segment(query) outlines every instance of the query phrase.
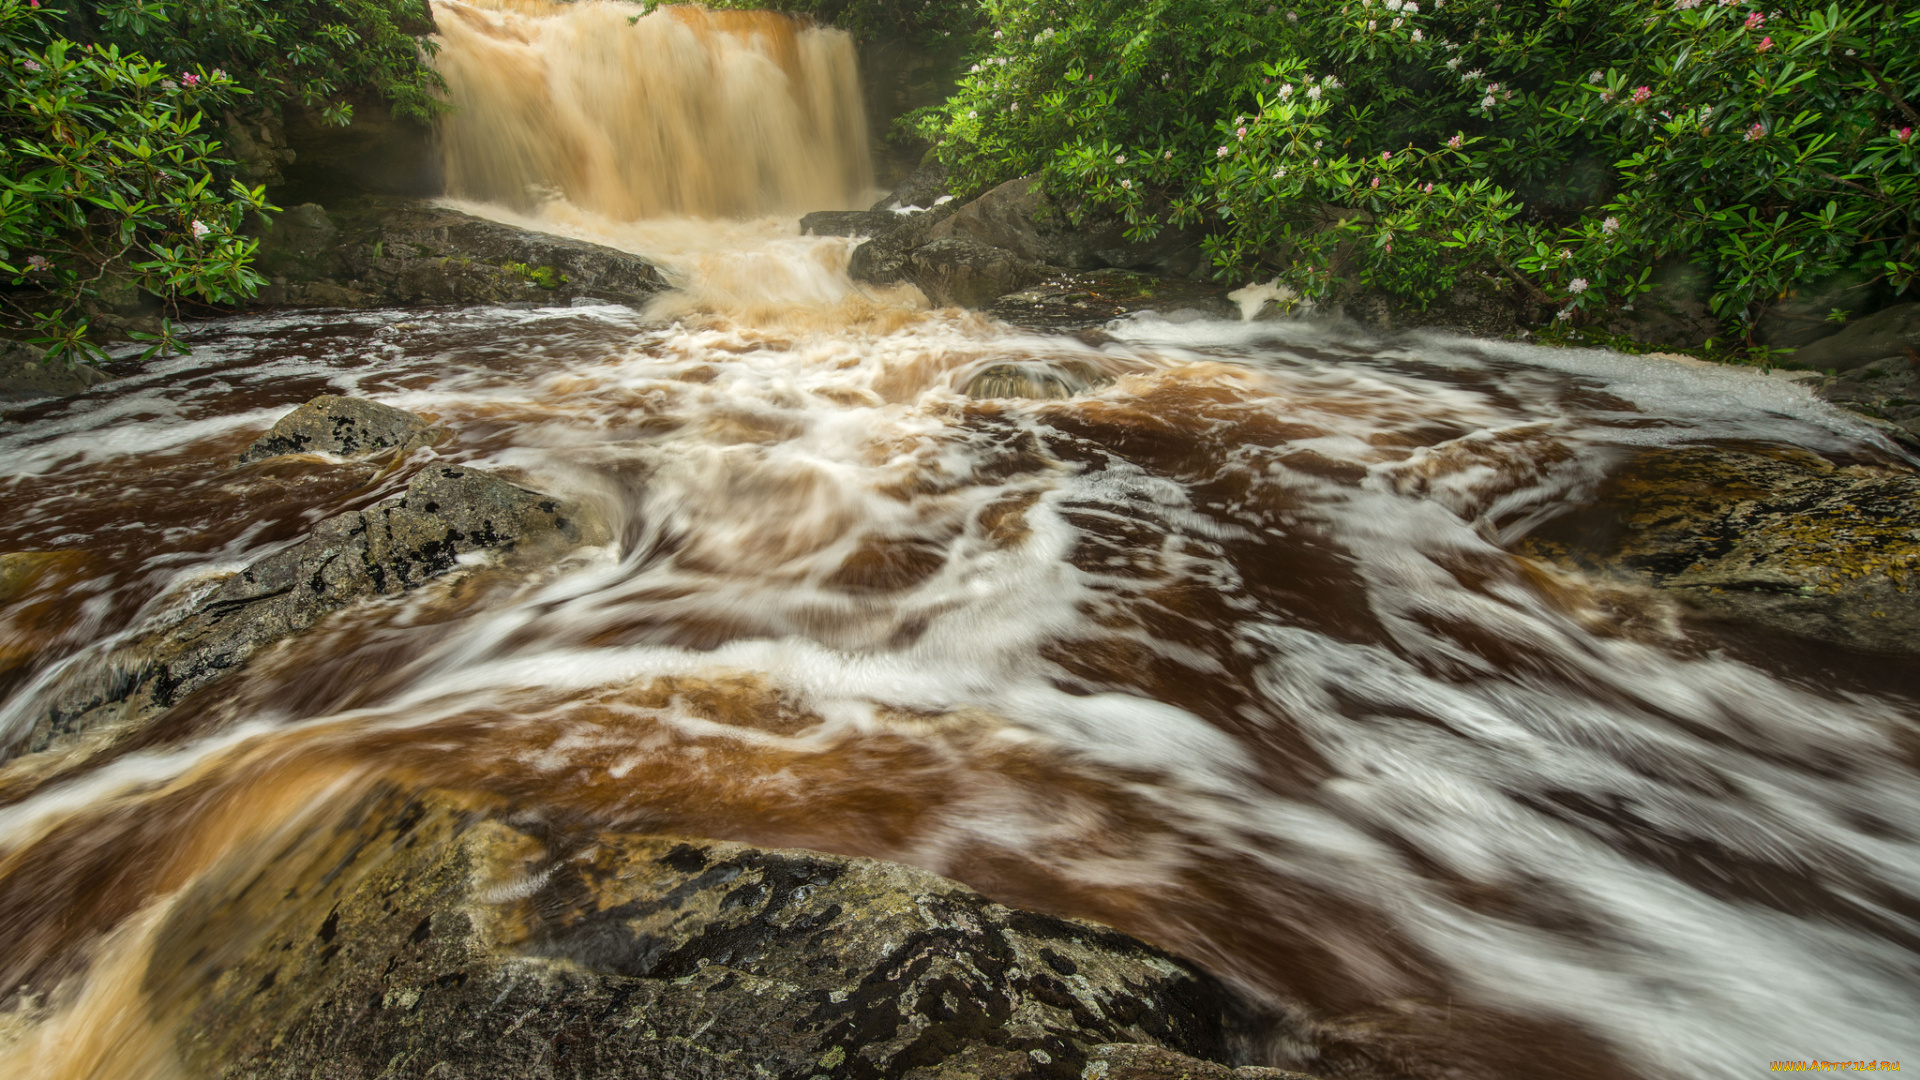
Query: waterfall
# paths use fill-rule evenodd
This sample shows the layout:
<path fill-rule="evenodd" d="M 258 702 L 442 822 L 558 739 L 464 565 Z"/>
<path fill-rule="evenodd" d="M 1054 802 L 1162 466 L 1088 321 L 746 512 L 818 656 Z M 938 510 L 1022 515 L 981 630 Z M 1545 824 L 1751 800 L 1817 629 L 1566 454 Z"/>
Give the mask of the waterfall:
<path fill-rule="evenodd" d="M 852 207 L 868 199 L 872 176 L 854 46 L 849 35 L 770 12 L 717 12 L 690 5 L 664 6 L 644 15 L 636 5 L 603 0 L 561 5 L 530 0 L 433 0 L 442 48 L 434 59 L 455 110 L 441 121 L 440 135 L 449 195 L 528 211 L 561 201 L 605 219 L 621 221 L 676 217 L 734 218 Z"/>

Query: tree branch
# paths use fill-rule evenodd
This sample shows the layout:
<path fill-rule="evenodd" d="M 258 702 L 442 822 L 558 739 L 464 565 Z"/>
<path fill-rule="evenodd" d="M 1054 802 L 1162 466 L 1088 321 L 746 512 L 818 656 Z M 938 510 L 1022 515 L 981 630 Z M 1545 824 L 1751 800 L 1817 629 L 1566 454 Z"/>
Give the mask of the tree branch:
<path fill-rule="evenodd" d="M 1856 58 L 1856 62 L 1869 74 L 1882 94 L 1891 100 L 1909 119 L 1920 125 L 1920 114 L 1900 96 L 1896 89 L 1890 85 L 1873 63 L 1864 59 Z"/>

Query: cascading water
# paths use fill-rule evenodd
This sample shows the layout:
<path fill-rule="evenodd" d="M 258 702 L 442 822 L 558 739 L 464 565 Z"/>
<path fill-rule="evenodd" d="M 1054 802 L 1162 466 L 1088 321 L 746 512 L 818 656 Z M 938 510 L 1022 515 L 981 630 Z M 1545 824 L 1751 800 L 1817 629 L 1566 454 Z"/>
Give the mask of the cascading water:
<path fill-rule="evenodd" d="M 187 718 L 134 752 L 53 751 L 0 767 L 0 985 L 14 987 L 0 1071 L 24 1077 L 166 1077 L 181 1019 L 149 990 L 154 929 L 191 882 L 248 869 L 379 781 L 480 793 L 556 819 L 887 857 L 956 877 L 1010 903 L 1096 918 L 1184 953 L 1252 994 L 1312 1016 L 1323 1039 L 1271 1045 L 1271 1058 L 1339 1076 L 1744 1078 L 1775 1058 L 1920 1059 L 1920 743 L 1912 675 L 1687 622 L 1662 598 L 1568 578 L 1509 553 L 1497 540 L 1552 507 L 1581 501 L 1624 459 L 1654 447 L 1785 442 L 1856 462 L 1892 460 L 1878 436 L 1795 387 L 1755 373 L 1435 337 L 1382 345 L 1309 324 L 1124 320 L 1099 343 L 1029 333 L 847 281 L 848 244 L 753 215 L 848 204 L 865 184 L 845 40 L 775 20 L 598 4 L 445 4 L 440 62 L 466 111 L 448 124 L 449 174 L 467 209 L 660 256 L 686 287 L 642 314 L 610 307 L 242 317 L 198 328 L 195 355 L 154 364 L 117 391 L 28 409 L 0 438 L 9 465 L 0 550 L 56 552 L 0 611 L 0 736 L 18 737 L 51 680 L 102 663 L 116 641 L 330 514 L 376 501 L 404 483 L 309 459 L 235 468 L 237 452 L 291 405 L 321 392 L 362 394 L 431 416 L 452 434 L 424 457 L 496 468 L 595 508 L 616 540 L 534 577 L 478 568 L 457 583 L 346 611 L 186 702 Z M 1113 379 L 1064 401 L 974 401 L 959 391 L 973 373 L 1000 362 L 1051 363 Z"/>

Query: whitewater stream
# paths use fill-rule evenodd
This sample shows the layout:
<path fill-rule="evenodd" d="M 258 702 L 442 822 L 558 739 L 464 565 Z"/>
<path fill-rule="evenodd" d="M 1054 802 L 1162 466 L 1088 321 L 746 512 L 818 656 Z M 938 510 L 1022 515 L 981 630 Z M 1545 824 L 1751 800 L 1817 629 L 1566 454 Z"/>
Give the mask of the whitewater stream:
<path fill-rule="evenodd" d="M 535 575 L 487 569 L 347 611 L 230 674 L 130 750 L 29 754 L 0 770 L 0 1073 L 24 1078 L 178 1075 L 139 988 L 156 913 L 197 877 L 328 816 L 377 779 L 490 794 L 561 820 L 895 859 L 955 878 L 1007 903 L 1102 921 L 1177 952 L 1332 1043 L 1374 1045 L 1378 1076 L 1748 1078 L 1778 1059 L 1920 1059 L 1920 675 L 1692 620 L 1660 596 L 1582 579 L 1510 553 L 1516 538 L 1589 496 L 1619 463 L 1649 447 L 1784 443 L 1844 461 L 1896 461 L 1899 451 L 1798 386 L 1750 371 L 1433 336 L 1382 342 L 1311 321 L 1232 322 L 1150 312 L 1082 337 L 1033 333 L 847 279 L 852 240 L 798 236 L 797 213 L 872 201 L 851 44 L 825 31 L 586 3 L 552 17 L 527 4 L 437 5 L 458 118 L 446 144 L 459 209 L 648 254 L 681 286 L 650 306 L 266 313 L 194 325 L 191 355 L 154 361 L 110 389 L 14 410 L 0 432 L 0 550 L 65 553 L 0 612 L 0 739 L 20 739 L 53 686 L 326 517 L 395 495 L 426 461 L 471 463 L 588 508 L 614 538 Z M 368 397 L 431 417 L 450 437 L 375 479 L 314 455 L 235 466 L 238 453 L 290 408 L 322 392 Z M 1065 400 L 971 399 L 961 388 L 1001 362 L 1092 372 L 1100 386 Z M 1265 1059 L 1298 1066 L 1314 1051 L 1276 1037 Z M 772 178 L 731 193 L 700 171 Z"/>

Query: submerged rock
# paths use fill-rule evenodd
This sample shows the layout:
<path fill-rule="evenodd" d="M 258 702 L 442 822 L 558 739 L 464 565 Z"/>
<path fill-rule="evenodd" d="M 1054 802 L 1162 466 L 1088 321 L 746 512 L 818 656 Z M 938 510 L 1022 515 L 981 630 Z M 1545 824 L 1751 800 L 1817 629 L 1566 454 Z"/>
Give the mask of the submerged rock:
<path fill-rule="evenodd" d="M 965 385 L 964 392 L 975 399 L 1018 398 L 1047 400 L 1067 398 L 1113 382 L 1112 378 L 1087 365 L 1058 366 L 1040 363 L 1001 363 L 992 365 L 972 377 Z"/>
<path fill-rule="evenodd" d="M 345 457 L 360 457 L 421 444 L 429 437 L 429 422 L 416 414 L 365 399 L 323 395 L 310 400 L 275 423 L 271 429 L 247 448 L 238 459 L 243 463 L 285 454 L 323 452 Z"/>
<path fill-rule="evenodd" d="M 1760 446 L 1649 450 L 1613 473 L 1592 504 L 1546 525 L 1521 544 L 1521 552 L 1668 590 L 1703 614 L 1871 653 L 1920 655 L 1920 477 L 1905 470 L 1868 465 L 1838 466 L 1805 450 Z"/>
<path fill-rule="evenodd" d="M 1151 310 L 1171 319 L 1199 317 L 1235 318 L 1240 308 L 1227 297 L 1228 288 L 1218 284 L 1163 278 L 1122 270 L 1101 270 L 1085 272 L 1049 272 L 1042 281 L 998 298 L 989 309 L 991 316 L 1015 325 L 1034 329 L 1079 330 L 1098 327 L 1128 314 Z"/>
<path fill-rule="evenodd" d="M 259 560 L 211 591 L 186 617 L 127 648 L 112 669 L 91 682 L 67 688 L 16 749 L 38 752 L 69 736 L 106 725 L 149 720 L 272 644 L 309 628 L 325 616 L 366 598 L 407 592 L 453 569 L 463 556 L 479 553 L 535 558 L 604 539 L 601 530 L 555 500 L 474 468 L 435 464 L 416 474 L 401 497 L 324 519 L 304 541 Z"/>
<path fill-rule="evenodd" d="M 481 809 L 450 795 L 376 792 L 331 831 L 318 831 L 268 867 L 203 879 L 160 931 L 145 990 L 159 1006 L 179 1009 L 178 1051 L 190 1075 L 234 1078 L 353 1077 L 680 1077 L 1041 1078 L 1120 1077 L 1174 1076 L 1142 1067 L 1185 1067 L 1189 1076 L 1226 1079 L 1228 997 L 1218 983 L 1167 954 L 1105 927 L 1005 908 L 950 880 L 897 864 L 809 852 L 565 827 Z M 1248 1069 L 1247 1080 L 1289 1074 Z"/>

